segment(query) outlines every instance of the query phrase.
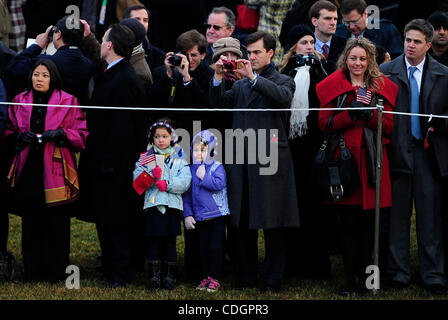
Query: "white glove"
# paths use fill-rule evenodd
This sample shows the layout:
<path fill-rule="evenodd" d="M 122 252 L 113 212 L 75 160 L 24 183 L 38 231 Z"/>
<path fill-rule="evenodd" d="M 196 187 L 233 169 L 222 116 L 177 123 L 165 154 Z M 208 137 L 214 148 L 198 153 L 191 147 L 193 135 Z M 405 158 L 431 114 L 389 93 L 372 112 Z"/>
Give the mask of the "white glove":
<path fill-rule="evenodd" d="M 196 172 L 197 177 L 201 179 L 202 181 L 204 177 L 206 172 L 205 167 L 205 165 L 203 164 L 199 166 Z"/>
<path fill-rule="evenodd" d="M 194 218 L 191 216 L 189 216 L 184 219 L 184 223 L 187 230 L 191 230 L 195 229 L 195 226 L 194 226 L 196 222 Z"/>

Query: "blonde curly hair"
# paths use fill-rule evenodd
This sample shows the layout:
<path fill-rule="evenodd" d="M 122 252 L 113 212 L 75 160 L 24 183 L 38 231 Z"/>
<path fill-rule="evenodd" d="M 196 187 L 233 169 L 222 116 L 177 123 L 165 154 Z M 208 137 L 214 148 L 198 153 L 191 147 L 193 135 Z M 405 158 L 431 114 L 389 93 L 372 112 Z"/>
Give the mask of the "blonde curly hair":
<path fill-rule="evenodd" d="M 337 67 L 344 70 L 349 79 L 349 71 L 347 65 L 347 60 L 350 53 L 353 48 L 358 47 L 364 49 L 367 55 L 367 59 L 368 63 L 367 68 L 364 75 L 364 80 L 366 84 L 367 88 L 373 88 L 379 91 L 378 81 L 384 84 L 383 75 L 379 70 L 376 60 L 375 46 L 372 42 L 367 39 L 363 37 L 357 38 L 352 38 L 348 40 L 344 49 L 337 62 Z"/>

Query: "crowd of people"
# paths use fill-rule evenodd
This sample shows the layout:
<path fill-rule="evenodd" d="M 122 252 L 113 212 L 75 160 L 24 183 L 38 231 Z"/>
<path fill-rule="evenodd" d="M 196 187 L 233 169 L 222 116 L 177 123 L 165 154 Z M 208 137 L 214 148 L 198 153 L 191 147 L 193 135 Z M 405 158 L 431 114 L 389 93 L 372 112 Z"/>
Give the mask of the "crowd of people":
<path fill-rule="evenodd" d="M 280 3 L 285 19 L 281 29 L 277 20 L 272 33 L 264 19 L 257 31 L 245 33 L 237 29 L 235 11 L 220 5 L 209 10 L 204 34 L 195 29 L 182 32 L 167 52 L 149 42 L 150 10 L 137 1 L 117 10 L 118 22 L 106 24 L 106 0 L 93 21 L 81 19 L 75 29 L 71 27 L 73 16 L 65 16 L 36 36 L 34 44 L 17 51 L 0 45 L 0 102 L 0 114 L 1 150 L 0 266 L 4 274 L 11 254 L 7 251 L 9 213 L 22 218 L 22 251 L 25 281 L 65 281 L 70 251 L 70 222 L 73 217 L 96 224 L 100 248 L 98 271 L 109 288 L 120 288 L 132 283 L 136 272 L 147 272 L 148 290 L 174 289 L 178 280 L 177 236 L 184 235 L 184 280 L 195 281 L 197 290 L 220 291 L 225 273 L 231 271 L 236 281 L 232 287 L 241 290 L 260 286 L 261 293 L 278 292 L 284 278 L 331 279 L 331 255 L 341 254 L 345 273 L 344 296 L 366 292 L 367 267 L 373 263 L 376 180 L 380 179 L 380 203 L 379 266 L 383 282 L 390 290 L 405 290 L 412 282 L 410 263 L 410 222 L 415 207 L 420 274 L 425 289 L 438 296 L 447 293 L 448 203 L 443 197 L 448 185 L 448 120 L 448 102 L 443 92 L 448 88 L 448 12 L 436 11 L 426 18 L 409 20 L 401 33 L 390 20 L 369 16 L 365 0 L 316 0 Z M 336 159 L 348 151 L 355 162 L 352 188 L 341 188 L 339 183 L 326 192 L 319 191 L 310 174 L 323 140 L 328 158 Z M 383 104 L 381 177 L 376 176 L 377 159 L 378 104 Z M 258 230 L 263 229 L 265 251 L 261 274 L 258 274 Z M 271 166 L 257 148 L 274 157 L 275 171 Z M 208 111 L 204 108 L 246 109 L 251 111 Z M 57 50 L 52 55 L 46 52 L 49 43 Z M 262 9 L 265 16 L 276 7 Z M 432 115 L 427 117 L 392 112 Z"/>

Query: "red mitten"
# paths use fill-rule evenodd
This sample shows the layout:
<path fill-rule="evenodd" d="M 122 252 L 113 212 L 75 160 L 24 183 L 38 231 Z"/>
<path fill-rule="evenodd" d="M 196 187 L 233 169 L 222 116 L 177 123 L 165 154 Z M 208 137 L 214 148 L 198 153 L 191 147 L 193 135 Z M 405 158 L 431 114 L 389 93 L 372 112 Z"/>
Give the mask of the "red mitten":
<path fill-rule="evenodd" d="M 158 189 L 163 192 L 165 192 L 167 189 L 167 184 L 165 180 L 157 180 L 155 184 Z"/>
<path fill-rule="evenodd" d="M 157 165 L 152 171 L 153 178 L 157 180 L 161 178 L 162 174 L 162 169 Z"/>

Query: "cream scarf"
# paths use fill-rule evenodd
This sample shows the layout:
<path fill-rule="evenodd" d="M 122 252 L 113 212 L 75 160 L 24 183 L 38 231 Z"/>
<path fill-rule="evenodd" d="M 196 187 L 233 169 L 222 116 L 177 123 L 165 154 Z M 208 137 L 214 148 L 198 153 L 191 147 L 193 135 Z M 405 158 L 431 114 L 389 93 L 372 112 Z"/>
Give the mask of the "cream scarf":
<path fill-rule="evenodd" d="M 307 117 L 309 113 L 309 105 L 308 94 L 310 83 L 310 74 L 309 72 L 310 66 L 300 66 L 295 69 L 297 72 L 294 78 L 295 84 L 296 86 L 293 98 L 291 104 L 290 130 L 289 135 L 289 139 L 292 139 L 296 137 L 305 135 L 307 130 Z M 297 109 L 306 109 L 304 110 L 295 110 Z"/>

